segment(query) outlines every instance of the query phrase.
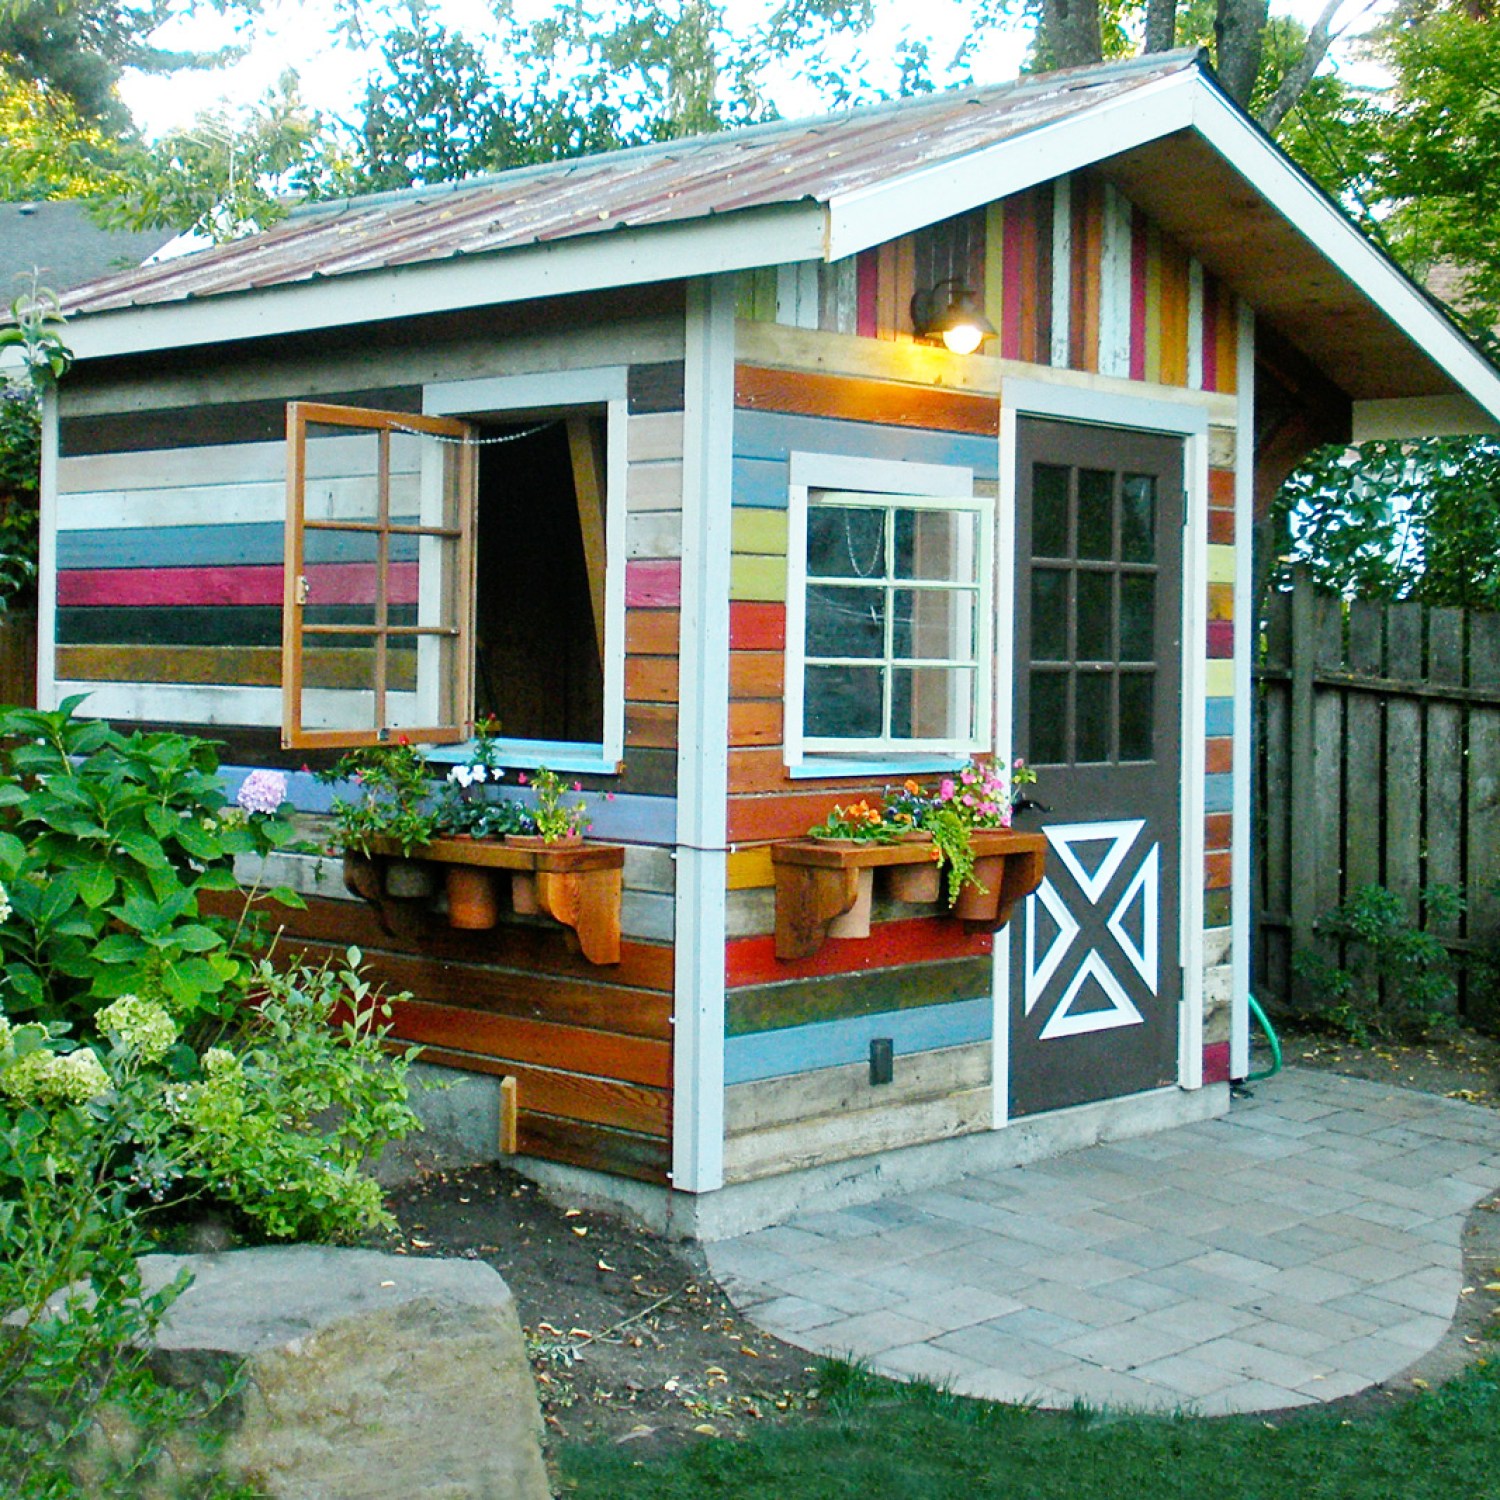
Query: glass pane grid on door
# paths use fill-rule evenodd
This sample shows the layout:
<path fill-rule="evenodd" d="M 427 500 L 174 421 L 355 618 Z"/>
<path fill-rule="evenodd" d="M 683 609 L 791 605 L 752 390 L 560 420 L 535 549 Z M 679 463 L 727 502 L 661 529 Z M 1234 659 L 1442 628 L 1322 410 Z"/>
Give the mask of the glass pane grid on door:
<path fill-rule="evenodd" d="M 1149 761 L 1153 754 L 1157 589 L 1156 527 L 1158 501 L 1156 476 L 1080 466 L 1036 463 L 1032 471 L 1033 498 L 1030 601 L 1029 744 L 1032 761 L 1039 764 L 1096 764 Z"/>

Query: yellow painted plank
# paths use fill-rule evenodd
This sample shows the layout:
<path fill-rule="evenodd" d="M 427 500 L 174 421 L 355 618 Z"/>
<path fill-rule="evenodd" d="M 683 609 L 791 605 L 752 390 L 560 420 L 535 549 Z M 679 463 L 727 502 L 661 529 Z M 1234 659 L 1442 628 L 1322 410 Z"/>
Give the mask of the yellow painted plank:
<path fill-rule="evenodd" d="M 1163 276 L 1161 231 L 1154 223 L 1148 226 L 1145 298 L 1145 344 L 1144 377 L 1150 383 L 1160 383 L 1162 368 L 1162 304 Z"/>
<path fill-rule="evenodd" d="M 735 851 L 727 856 L 727 888 L 731 890 L 765 888 L 771 887 L 775 882 L 769 844 Z"/>
<path fill-rule="evenodd" d="M 1235 578 L 1235 547 L 1228 545 L 1214 544 L 1207 547 L 1207 579 L 1208 583 L 1233 583 Z"/>
<path fill-rule="evenodd" d="M 785 602 L 787 586 L 787 566 L 785 558 L 741 555 L 732 557 L 730 596 L 731 600 L 771 602 Z"/>
<path fill-rule="evenodd" d="M 1205 678 L 1206 694 L 1207 698 L 1231 698 L 1234 693 L 1234 663 L 1230 660 L 1214 659 L 1206 663 Z"/>
<path fill-rule="evenodd" d="M 787 552 L 788 536 L 788 516 L 785 510 L 739 507 L 733 510 L 731 522 L 732 552 L 736 554 L 748 554 L 784 558 Z"/>
<path fill-rule="evenodd" d="M 986 209 L 985 224 L 984 284 L 984 305 L 986 317 L 997 330 L 1003 325 L 1003 258 L 1004 236 L 1004 201 L 1000 200 L 989 204 Z"/>

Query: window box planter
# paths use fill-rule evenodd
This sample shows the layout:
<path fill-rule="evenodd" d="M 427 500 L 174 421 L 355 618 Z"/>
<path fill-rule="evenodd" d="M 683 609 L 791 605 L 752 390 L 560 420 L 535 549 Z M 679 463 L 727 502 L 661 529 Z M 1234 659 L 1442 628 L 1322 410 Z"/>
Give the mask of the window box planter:
<path fill-rule="evenodd" d="M 502 872 L 534 876 L 537 910 L 574 932 L 581 952 L 594 965 L 619 963 L 624 850 L 620 845 L 589 842 L 526 845 L 462 838 L 438 838 L 412 851 L 412 857 L 431 865 L 463 868 L 492 883 Z M 399 846 L 375 840 L 370 847 L 376 863 L 401 857 Z M 480 927 L 494 925 L 476 916 L 454 925 Z M 364 896 L 365 888 L 355 887 L 355 893 Z"/>
<path fill-rule="evenodd" d="M 804 838 L 774 843 L 771 850 L 776 892 L 775 956 L 786 961 L 816 955 L 837 919 L 857 906 L 862 872 L 933 862 L 930 846 L 920 842 L 882 843 Z M 1046 840 L 1044 834 L 998 829 L 974 831 L 972 842 L 977 861 L 996 860 L 996 865 L 979 865 L 979 874 L 990 892 L 977 894 L 981 904 L 972 918 L 961 909 L 954 914 L 998 930 L 1006 924 L 1016 904 L 1040 885 L 1045 869 Z"/>

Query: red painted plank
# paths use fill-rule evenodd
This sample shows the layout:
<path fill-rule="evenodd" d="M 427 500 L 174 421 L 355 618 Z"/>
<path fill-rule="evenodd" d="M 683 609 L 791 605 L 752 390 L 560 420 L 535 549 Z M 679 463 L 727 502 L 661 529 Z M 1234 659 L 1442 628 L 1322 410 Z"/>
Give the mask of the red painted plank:
<path fill-rule="evenodd" d="M 1230 1079 L 1230 1044 L 1226 1041 L 1204 1045 L 1203 1051 L 1203 1081 L 1204 1085 L 1226 1082 Z"/>
<path fill-rule="evenodd" d="M 1229 813 L 1216 813 L 1205 816 L 1205 833 L 1206 849 L 1220 851 L 1231 848 L 1233 816 Z M 1227 745 L 1230 741 L 1222 741 Z"/>
<path fill-rule="evenodd" d="M 285 578 L 281 565 L 248 565 L 235 567 L 218 567 L 73 570 L 58 574 L 58 602 L 60 606 L 139 606 L 282 605 Z M 376 568 L 372 563 L 315 564 L 307 569 L 311 604 L 371 604 L 375 598 Z M 418 563 L 397 563 L 390 565 L 388 601 L 394 604 L 414 604 L 418 597 Z"/>
<path fill-rule="evenodd" d="M 732 650 L 785 650 L 786 610 L 783 603 L 733 601 L 730 607 L 730 644 Z"/>
<path fill-rule="evenodd" d="M 972 931 L 956 920 L 925 918 L 873 924 L 868 938 L 857 942 L 829 942 L 812 958 L 784 962 L 775 958 L 773 935 L 737 939 L 726 943 L 726 984 L 730 989 L 778 981 L 898 967 L 916 962 L 987 955 L 993 950 L 993 933 Z"/>
<path fill-rule="evenodd" d="M 626 602 L 628 607 L 648 608 L 653 607 L 669 608 L 681 606 L 681 565 L 678 559 L 633 559 L 626 563 Z"/>
<path fill-rule="evenodd" d="M 1235 501 L 1236 477 L 1234 469 L 1210 468 L 1208 493 L 1210 507 L 1233 509 Z"/>
<path fill-rule="evenodd" d="M 1208 514 L 1208 539 L 1211 544 L 1220 545 L 1233 545 L 1235 541 L 1235 521 L 1234 512 L 1230 510 L 1210 507 Z"/>
<path fill-rule="evenodd" d="M 1210 659 L 1230 659 L 1233 655 L 1233 622 L 1226 620 L 1210 620 L 1207 627 L 1207 654 Z"/>
<path fill-rule="evenodd" d="M 1023 265 L 1023 224 L 1027 203 L 1023 195 L 1017 194 L 1005 200 L 1002 248 L 1002 301 L 1001 358 L 1021 359 L 1021 326 L 1023 291 L 1022 283 Z"/>
<path fill-rule="evenodd" d="M 1205 857 L 1205 885 L 1207 890 L 1228 889 L 1231 884 L 1231 855 L 1228 851 L 1207 853 Z"/>

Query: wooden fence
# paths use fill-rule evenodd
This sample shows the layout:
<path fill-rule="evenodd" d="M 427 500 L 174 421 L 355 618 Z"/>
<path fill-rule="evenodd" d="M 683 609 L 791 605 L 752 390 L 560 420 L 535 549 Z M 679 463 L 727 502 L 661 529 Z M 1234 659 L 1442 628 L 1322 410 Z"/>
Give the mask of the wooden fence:
<path fill-rule="evenodd" d="M 1500 959 L 1500 615 L 1406 603 L 1346 602 L 1315 590 L 1305 575 L 1290 594 L 1273 595 L 1267 614 L 1264 660 L 1257 672 L 1257 930 L 1253 957 L 1254 989 L 1261 999 L 1286 1000 L 1292 993 L 1292 955 L 1315 945 L 1313 923 L 1363 885 L 1379 883 L 1402 897 L 1410 919 L 1436 934 L 1456 955 L 1486 954 Z M 1423 908 L 1422 890 L 1437 884 L 1462 887 L 1469 903 L 1462 917 L 1442 921 Z M 1461 1013 L 1476 998 L 1465 975 L 1458 994 Z"/>
<path fill-rule="evenodd" d="M 35 609 L 9 608 L 0 613 L 0 704 L 34 706 L 36 699 L 36 655 L 37 621 Z"/>

